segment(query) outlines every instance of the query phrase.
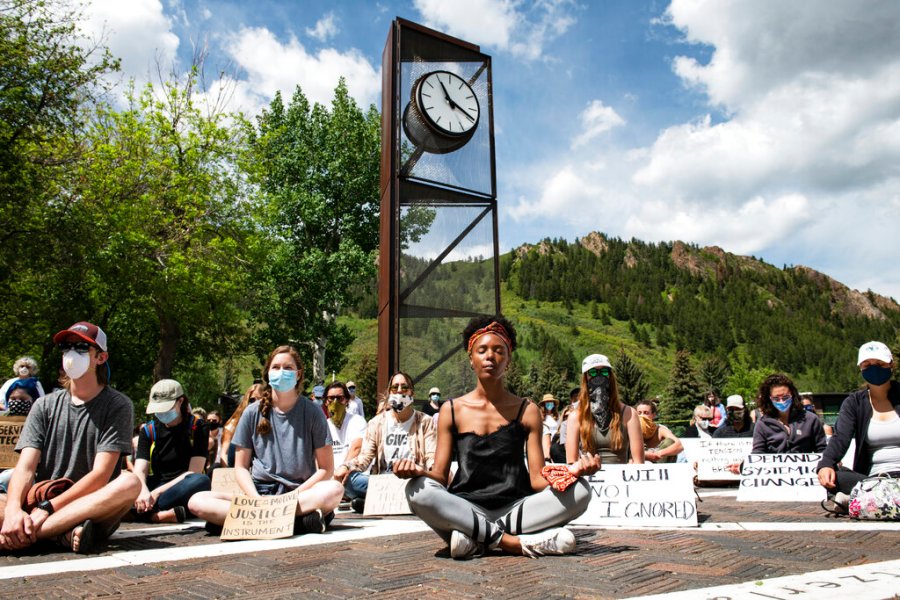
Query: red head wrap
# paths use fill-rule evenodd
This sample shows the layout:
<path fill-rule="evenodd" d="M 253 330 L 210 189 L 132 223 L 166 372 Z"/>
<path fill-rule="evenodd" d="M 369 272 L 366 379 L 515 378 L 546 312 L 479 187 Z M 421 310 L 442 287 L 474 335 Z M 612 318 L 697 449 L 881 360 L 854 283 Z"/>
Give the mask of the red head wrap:
<path fill-rule="evenodd" d="M 471 353 L 473 347 L 478 338 L 489 333 L 497 335 L 505 344 L 511 352 L 511 343 L 509 335 L 506 329 L 499 323 L 495 321 L 482 328 L 477 330 L 470 336 L 466 352 Z"/>

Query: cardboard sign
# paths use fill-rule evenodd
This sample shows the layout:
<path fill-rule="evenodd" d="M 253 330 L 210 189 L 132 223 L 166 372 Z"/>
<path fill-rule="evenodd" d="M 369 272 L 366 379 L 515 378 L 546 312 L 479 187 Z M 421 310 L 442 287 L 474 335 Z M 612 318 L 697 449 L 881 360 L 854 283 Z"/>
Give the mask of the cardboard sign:
<path fill-rule="evenodd" d="M 293 535 L 294 522 L 297 506 L 298 490 L 286 494 L 273 496 L 251 497 L 244 495 L 234 496 L 220 538 L 224 540 L 273 539 L 289 537 Z"/>
<path fill-rule="evenodd" d="M 232 493 L 239 495 L 244 493 L 237 482 L 234 468 L 229 468 L 222 467 L 213 469 L 211 483 L 211 491 L 217 492 Z"/>
<path fill-rule="evenodd" d="M 412 514 L 406 498 L 405 489 L 409 480 L 399 478 L 392 474 L 381 474 L 379 475 L 370 475 L 366 495 L 364 511 L 364 516 Z"/>
<path fill-rule="evenodd" d="M 718 439 L 700 440 L 698 447 L 698 479 L 702 481 L 738 481 L 741 476 L 728 470 L 728 465 L 742 462 L 752 449 L 752 438 L 727 438 L 725 439 Z"/>
<path fill-rule="evenodd" d="M 741 478 L 737 501 L 809 502 L 820 502 L 826 498 L 826 491 L 819 483 L 815 468 L 822 455 L 817 453 L 808 454 L 751 454 L 745 459 L 741 474 Z"/>
<path fill-rule="evenodd" d="M 0 468 L 11 468 L 15 467 L 19 454 L 14 451 L 25 422 L 26 417 L 16 416 L 10 417 L 0 417 Z"/>
<path fill-rule="evenodd" d="M 648 464 L 640 465 L 607 465 L 588 479 L 592 492 L 592 499 L 586 511 L 571 523 L 575 525 L 639 527 L 649 526 L 682 527 L 697 527 L 696 498 L 693 487 L 693 467 L 685 462 L 659 465 Z"/>

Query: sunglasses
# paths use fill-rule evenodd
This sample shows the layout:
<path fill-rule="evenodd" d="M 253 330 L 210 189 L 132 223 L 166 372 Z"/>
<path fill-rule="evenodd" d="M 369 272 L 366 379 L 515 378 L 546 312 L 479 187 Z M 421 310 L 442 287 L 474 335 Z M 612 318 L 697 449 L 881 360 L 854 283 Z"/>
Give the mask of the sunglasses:
<path fill-rule="evenodd" d="M 609 377 L 610 373 L 610 369 L 606 367 L 601 368 L 595 368 L 589 369 L 587 373 L 590 378 L 594 378 L 600 376 Z"/>
<path fill-rule="evenodd" d="M 85 354 L 89 352 L 90 348 L 96 347 L 86 342 L 62 342 L 58 344 L 59 350 L 64 353 L 73 350 L 80 354 Z"/>
<path fill-rule="evenodd" d="M 394 392 L 405 391 L 409 390 L 410 388 L 409 384 L 404 383 L 401 383 L 397 384 L 392 384 L 390 387 L 390 391 Z"/>
<path fill-rule="evenodd" d="M 792 399 L 792 395 L 784 395 L 782 396 L 770 396 L 770 401 L 775 402 L 784 402 Z"/>
<path fill-rule="evenodd" d="M 326 398 L 329 401 L 339 401 L 343 400 L 347 397 L 343 395 L 327 395 Z"/>

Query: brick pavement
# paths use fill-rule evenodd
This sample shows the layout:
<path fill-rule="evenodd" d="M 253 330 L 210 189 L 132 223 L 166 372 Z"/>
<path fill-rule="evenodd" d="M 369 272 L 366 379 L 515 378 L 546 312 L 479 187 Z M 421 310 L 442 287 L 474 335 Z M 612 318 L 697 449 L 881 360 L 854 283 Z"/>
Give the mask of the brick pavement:
<path fill-rule="evenodd" d="M 466 562 L 451 561 L 441 540 L 431 532 L 413 533 L 235 555 L 153 563 L 102 570 L 8 579 L 0 585 L 1 598 L 75 598 L 98 597 L 149 598 L 215 598 L 266 597 L 342 598 L 372 595 L 382 598 L 612 598 L 665 593 L 896 559 L 900 558 L 900 530 L 868 530 L 865 523 L 826 517 L 816 504 L 736 504 L 733 497 L 713 497 L 697 503 L 701 524 L 726 526 L 736 522 L 761 522 L 775 529 L 799 523 L 840 524 L 846 531 L 748 531 L 731 529 L 629 530 L 575 529 L 579 547 L 575 555 L 534 560 L 497 554 Z M 218 541 L 197 527 L 184 531 L 160 530 L 158 534 L 114 539 L 101 557 L 118 552 L 214 544 Z M 0 556 L 0 567 L 56 561 L 84 558 L 43 548 L 21 556 Z M 334 525 L 348 529 L 358 517 L 340 514 Z M 125 530 L 146 526 L 124 525 Z"/>

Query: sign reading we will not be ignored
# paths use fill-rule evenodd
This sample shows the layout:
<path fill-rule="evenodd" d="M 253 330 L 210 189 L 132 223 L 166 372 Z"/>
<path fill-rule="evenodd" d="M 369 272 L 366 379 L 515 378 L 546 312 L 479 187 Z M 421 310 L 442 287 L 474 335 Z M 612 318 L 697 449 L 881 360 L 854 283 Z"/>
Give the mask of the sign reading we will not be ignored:
<path fill-rule="evenodd" d="M 573 525 L 592 526 L 653 527 L 697 527 L 696 497 L 693 486 L 693 467 L 685 463 L 657 465 L 649 464 L 604 465 L 601 470 L 587 479 L 593 495 L 586 511 L 572 522 Z"/>
<path fill-rule="evenodd" d="M 220 538 L 224 540 L 273 539 L 289 537 L 293 535 L 294 523 L 297 507 L 298 489 L 282 495 L 253 497 L 238 495 L 233 498 Z"/>

